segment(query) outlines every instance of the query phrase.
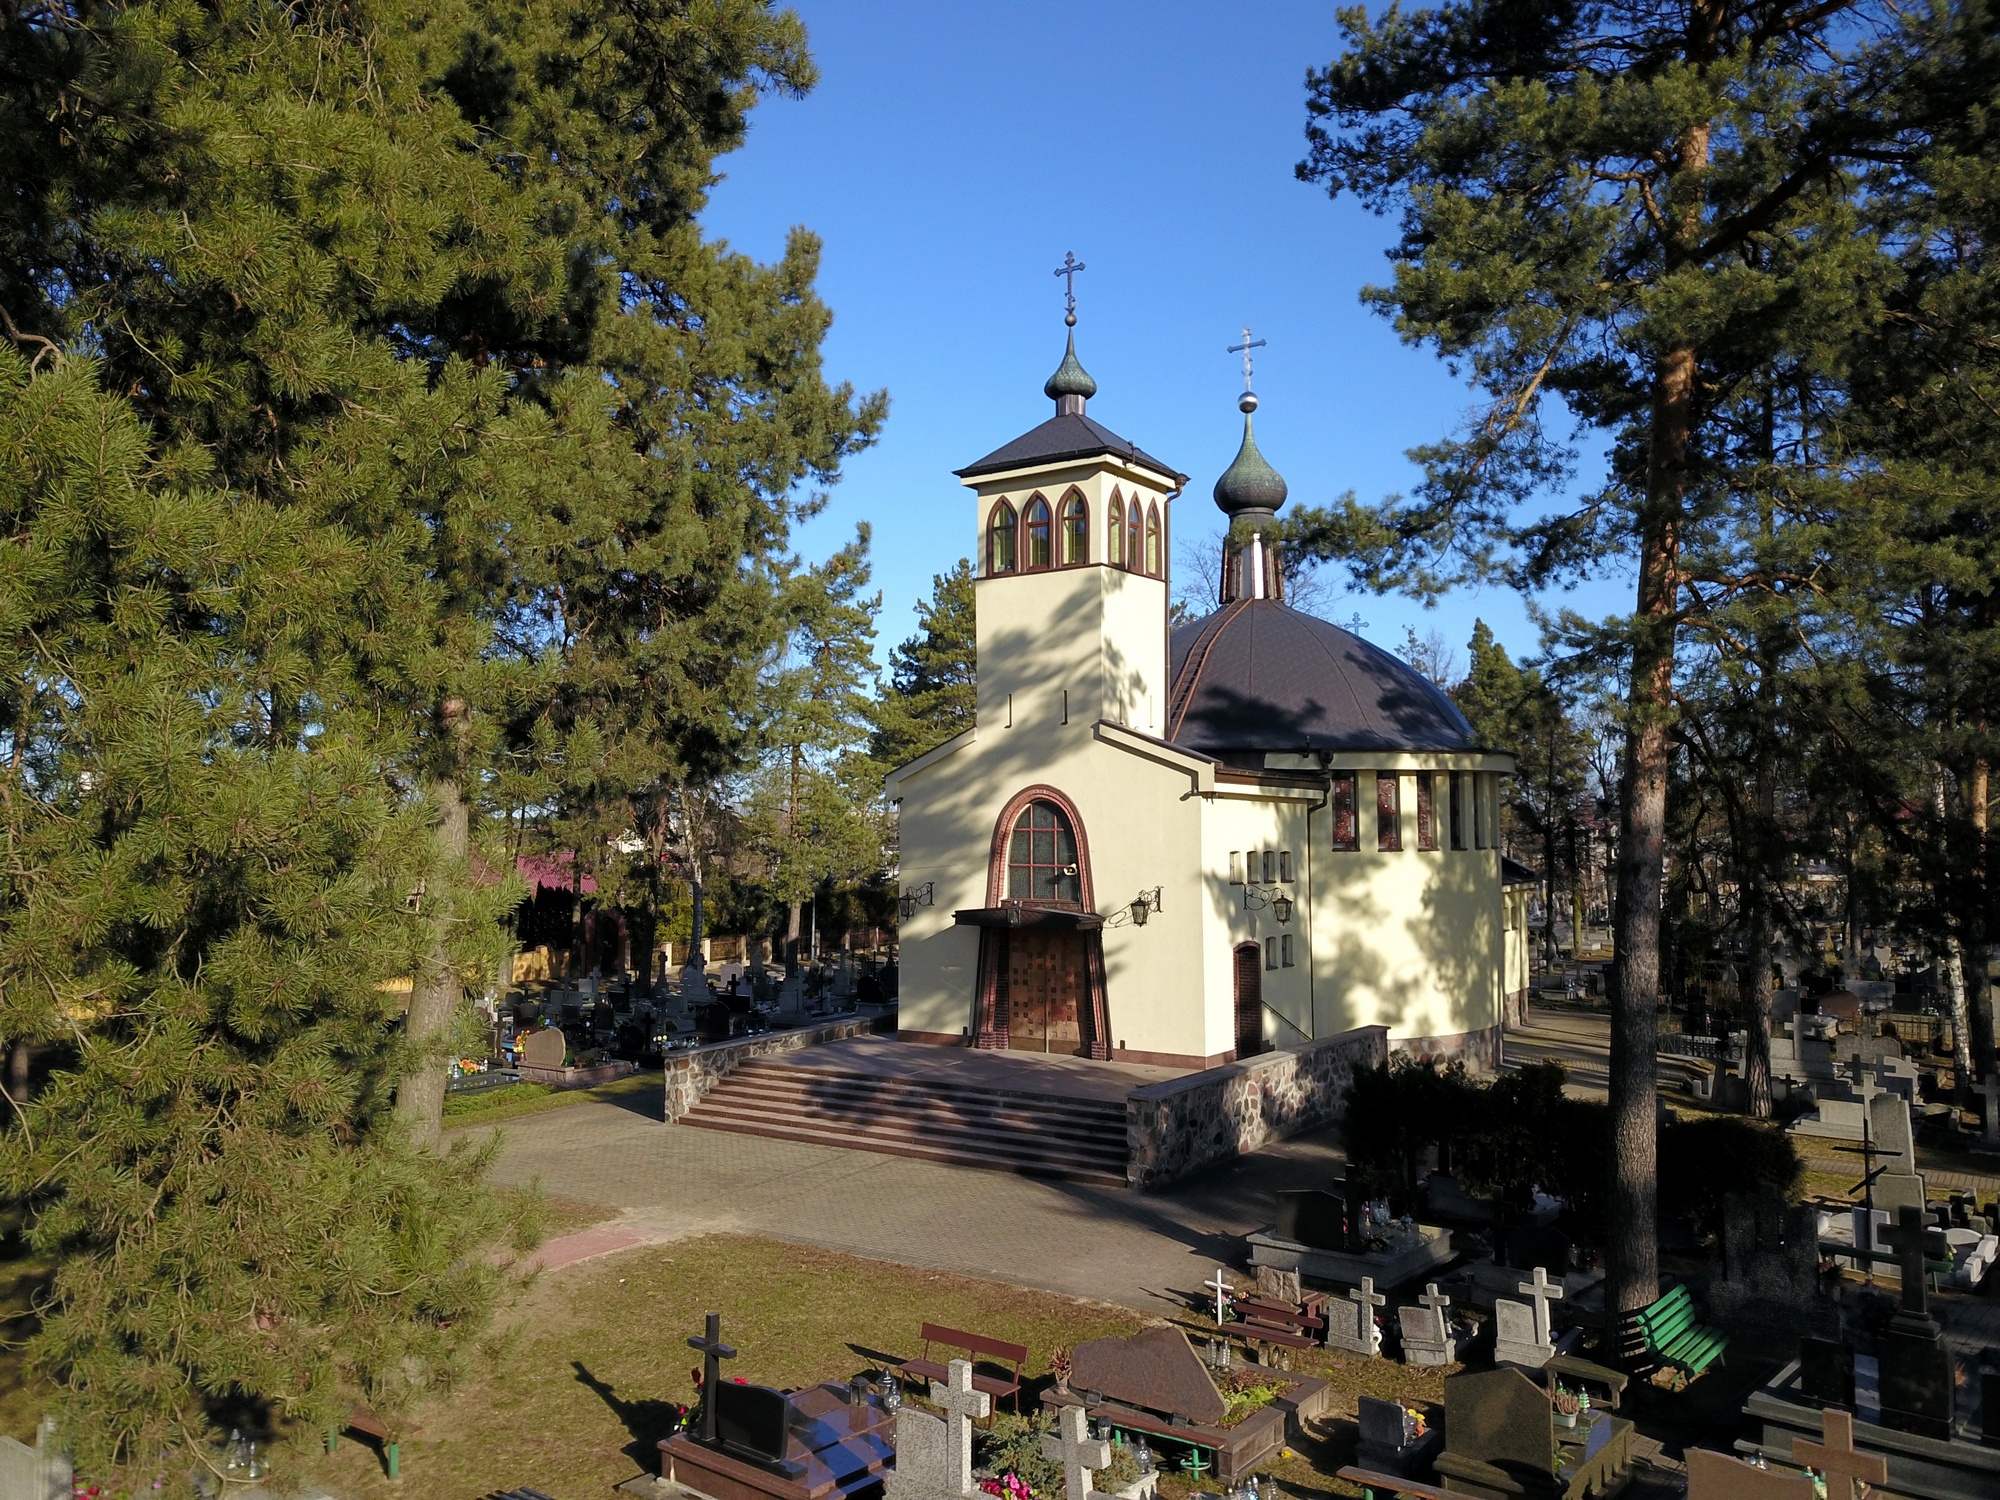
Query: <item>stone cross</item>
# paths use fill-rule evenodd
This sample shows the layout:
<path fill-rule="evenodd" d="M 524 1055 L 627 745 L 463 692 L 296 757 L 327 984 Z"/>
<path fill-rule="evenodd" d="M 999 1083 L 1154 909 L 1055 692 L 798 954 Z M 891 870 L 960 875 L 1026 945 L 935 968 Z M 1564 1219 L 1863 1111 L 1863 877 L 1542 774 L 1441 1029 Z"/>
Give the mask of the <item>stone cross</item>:
<path fill-rule="evenodd" d="M 1111 1445 L 1104 1440 L 1087 1438 L 1087 1416 L 1082 1406 L 1063 1406 L 1059 1413 L 1056 1433 L 1044 1435 L 1041 1440 L 1042 1456 L 1063 1464 L 1067 1500 L 1089 1500 L 1093 1493 L 1094 1471 L 1108 1467 L 1111 1461 Z"/>
<path fill-rule="evenodd" d="M 972 1490 L 972 1420 L 988 1416 L 991 1404 L 989 1393 L 973 1388 L 971 1361 L 955 1359 L 950 1362 L 948 1378 L 945 1382 L 931 1380 L 931 1402 L 943 1411 L 946 1425 L 946 1481 L 950 1494 L 963 1495 Z"/>
<path fill-rule="evenodd" d="M 1857 1493 L 1867 1494 L 1865 1487 L 1857 1491 L 1857 1485 L 1886 1484 L 1888 1477 L 1886 1460 L 1878 1455 L 1859 1452 L 1853 1446 L 1853 1417 L 1851 1413 L 1828 1407 L 1824 1412 L 1824 1443 L 1815 1443 L 1803 1438 L 1794 1438 L 1792 1450 L 1793 1462 L 1818 1471 L 1825 1477 L 1827 1500 L 1855 1500 Z"/>
<path fill-rule="evenodd" d="M 1990 1148 L 2000 1148 L 2000 1072 L 1989 1072 L 1981 1082 L 1977 1090 L 1983 1097 L 1983 1145 Z"/>
<path fill-rule="evenodd" d="M 1214 1280 L 1203 1284 L 1205 1288 L 1213 1290 L 1215 1294 L 1215 1320 L 1219 1329 L 1226 1322 L 1226 1299 L 1231 1289 L 1223 1269 L 1218 1266 Z"/>
<path fill-rule="evenodd" d="M 1444 1309 L 1450 1305 L 1451 1299 L 1440 1294 L 1436 1283 L 1427 1283 L 1425 1294 L 1416 1299 L 1435 1314 L 1439 1328 L 1448 1331 Z"/>
<path fill-rule="evenodd" d="M 1563 1298 L 1565 1294 L 1562 1284 L 1549 1282 L 1545 1268 L 1536 1266 L 1531 1282 L 1518 1284 L 1518 1291 L 1532 1297 L 1535 1335 L 1536 1343 L 1544 1345 L 1551 1344 L 1549 1303 Z"/>
<path fill-rule="evenodd" d="M 689 1337 L 688 1345 L 701 1352 L 704 1356 L 702 1437 L 705 1443 L 714 1446 L 717 1442 L 717 1402 L 715 1394 L 720 1380 L 720 1359 L 736 1358 L 738 1350 L 720 1342 L 720 1313 L 710 1312 L 706 1316 L 704 1337 Z"/>
<path fill-rule="evenodd" d="M 1906 1204 L 1900 1208 L 1897 1226 L 1882 1230 L 1879 1239 L 1898 1254 L 1902 1286 L 1901 1304 L 1905 1313 L 1928 1316 L 1925 1253 L 1927 1232 L 1921 1212 L 1913 1206 Z"/>
<path fill-rule="evenodd" d="M 1386 1305 L 1386 1297 L 1375 1292 L 1372 1277 L 1363 1277 L 1358 1289 L 1348 1292 L 1346 1296 L 1359 1304 L 1357 1314 L 1359 1331 L 1363 1340 L 1373 1345 L 1374 1339 L 1374 1307 Z M 1435 1284 L 1431 1289 L 1435 1292 Z"/>

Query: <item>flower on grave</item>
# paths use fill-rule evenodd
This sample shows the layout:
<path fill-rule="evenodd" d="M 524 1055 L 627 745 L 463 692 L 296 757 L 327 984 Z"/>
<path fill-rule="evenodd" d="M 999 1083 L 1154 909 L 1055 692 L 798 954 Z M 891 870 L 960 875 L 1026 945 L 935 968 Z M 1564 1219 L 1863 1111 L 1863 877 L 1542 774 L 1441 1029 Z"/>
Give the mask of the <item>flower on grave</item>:
<path fill-rule="evenodd" d="M 1055 1389 L 1060 1393 L 1067 1394 L 1070 1388 L 1069 1383 L 1073 1368 L 1072 1356 L 1067 1348 L 1058 1348 L 1052 1352 L 1050 1361 L 1051 1371 L 1055 1381 Z"/>

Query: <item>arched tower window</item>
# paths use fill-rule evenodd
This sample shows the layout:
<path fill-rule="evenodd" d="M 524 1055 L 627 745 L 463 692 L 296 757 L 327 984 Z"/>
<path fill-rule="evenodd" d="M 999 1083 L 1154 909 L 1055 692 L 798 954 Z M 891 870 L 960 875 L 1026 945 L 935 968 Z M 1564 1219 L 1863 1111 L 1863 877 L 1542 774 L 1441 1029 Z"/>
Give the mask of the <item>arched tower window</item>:
<path fill-rule="evenodd" d="M 1143 512 L 1138 498 L 1134 496 L 1129 513 L 1125 567 L 1134 572 L 1143 572 Z"/>
<path fill-rule="evenodd" d="M 1011 572 L 1016 568 L 1016 513 L 1010 503 L 1003 499 L 992 510 L 989 521 L 987 562 L 989 575 Z"/>
<path fill-rule="evenodd" d="M 1026 537 L 1026 551 L 1025 566 L 1027 570 L 1047 569 L 1051 564 L 1051 512 L 1046 500 L 1036 495 L 1025 509 L 1023 520 Z"/>
<path fill-rule="evenodd" d="M 1160 515 L 1156 504 L 1149 508 L 1146 524 L 1145 545 L 1145 570 L 1151 577 L 1162 577 L 1162 541 Z"/>
<path fill-rule="evenodd" d="M 1016 820 L 1009 842 L 1007 872 L 1007 896 L 1009 900 L 1081 902 L 1077 843 L 1074 831 L 1064 811 L 1051 801 L 1038 799 L 1029 803 Z"/>
<path fill-rule="evenodd" d="M 1087 502 L 1079 492 L 1073 490 L 1063 501 L 1061 515 L 1061 560 L 1066 565 L 1080 564 L 1089 562 L 1089 519 Z"/>
<path fill-rule="evenodd" d="M 1108 545 L 1107 562 L 1114 567 L 1125 566 L 1124 537 L 1124 511 L 1119 492 L 1114 488 L 1108 506 Z"/>

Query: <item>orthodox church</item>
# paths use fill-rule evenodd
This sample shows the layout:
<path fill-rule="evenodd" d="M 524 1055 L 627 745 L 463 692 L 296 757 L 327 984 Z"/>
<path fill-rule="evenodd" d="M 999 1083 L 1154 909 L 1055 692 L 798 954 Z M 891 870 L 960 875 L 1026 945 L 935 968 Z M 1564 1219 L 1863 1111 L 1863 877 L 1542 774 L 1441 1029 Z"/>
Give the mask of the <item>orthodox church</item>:
<path fill-rule="evenodd" d="M 1513 770 L 1512 755 L 1482 743 L 1446 695 L 1412 667 L 1345 630 L 1287 606 L 1275 526 L 1288 486 L 1257 450 L 1247 387 L 1241 447 L 1212 490 L 1230 524 L 1215 612 L 1173 629 L 1169 617 L 1172 511 L 1189 478 L 1087 414 L 1097 388 L 1076 357 L 1073 308 L 1067 351 L 1045 388 L 1054 416 L 956 473 L 971 494 L 976 543 L 977 724 L 889 775 L 887 792 L 900 811 L 902 905 L 900 1029 L 905 1040 L 1200 1068 L 1374 1023 L 1388 1027 L 1391 1050 L 1495 1065 L 1506 1006 L 1526 987 L 1525 887 L 1505 887 L 1498 843 L 1499 778 Z"/>

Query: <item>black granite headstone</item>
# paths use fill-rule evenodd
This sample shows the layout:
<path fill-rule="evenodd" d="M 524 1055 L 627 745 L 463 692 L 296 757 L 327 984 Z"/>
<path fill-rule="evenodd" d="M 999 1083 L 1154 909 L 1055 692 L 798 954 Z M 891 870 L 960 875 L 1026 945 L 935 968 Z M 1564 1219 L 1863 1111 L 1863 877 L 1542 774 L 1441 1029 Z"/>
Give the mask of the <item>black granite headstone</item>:
<path fill-rule="evenodd" d="M 1554 1274 L 1565 1272 L 1572 1267 L 1573 1245 L 1568 1236 L 1553 1228 L 1528 1225 L 1509 1225 L 1496 1232 L 1496 1247 L 1503 1264 L 1526 1271 L 1539 1266 Z"/>
<path fill-rule="evenodd" d="M 1950 1440 L 1955 1407 L 1954 1362 L 1937 1326 L 1925 1317 L 1926 1328 L 1906 1315 L 1899 1315 L 1878 1339 L 1878 1384 L 1883 1426 L 1944 1441 Z"/>
<path fill-rule="evenodd" d="M 1347 1202 L 1341 1195 L 1316 1189 L 1278 1191 L 1274 1229 L 1275 1237 L 1319 1249 L 1344 1250 L 1351 1244 Z"/>
<path fill-rule="evenodd" d="M 1823 1407 L 1830 1406 L 1852 1411 L 1855 1405 L 1855 1370 L 1853 1349 L 1846 1344 L 1832 1340 L 1808 1337 L 1801 1340 L 1799 1389 L 1802 1397 L 1808 1402 Z"/>
<path fill-rule="evenodd" d="M 743 1459 L 768 1464 L 783 1463 L 787 1452 L 789 1406 L 784 1394 L 771 1388 L 722 1381 L 713 1393 L 716 1409 L 717 1440 L 724 1450 Z"/>

